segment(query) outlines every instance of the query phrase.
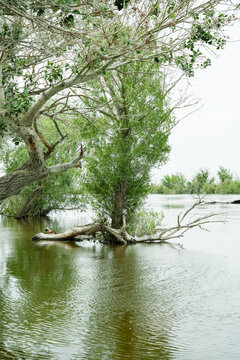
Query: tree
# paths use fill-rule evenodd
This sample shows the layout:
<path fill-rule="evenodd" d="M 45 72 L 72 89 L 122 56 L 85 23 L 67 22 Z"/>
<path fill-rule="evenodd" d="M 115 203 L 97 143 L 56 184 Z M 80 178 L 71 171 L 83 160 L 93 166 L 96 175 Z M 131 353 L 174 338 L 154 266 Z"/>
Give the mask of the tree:
<path fill-rule="evenodd" d="M 234 179 L 233 176 L 232 172 L 230 170 L 220 166 L 217 174 L 219 178 L 220 182 L 218 185 L 218 189 L 219 193 L 224 194 L 240 194 L 240 184 L 239 179 Z"/>
<path fill-rule="evenodd" d="M 233 176 L 230 170 L 229 170 L 225 168 L 220 166 L 219 169 L 218 173 L 217 171 L 218 178 L 219 176 L 220 183 L 223 183 L 228 180 L 231 181 L 233 180 Z"/>
<path fill-rule="evenodd" d="M 27 185 L 44 178 L 50 174 L 65 171 L 74 167 L 80 167 L 80 161 L 84 155 L 81 150 L 72 161 L 47 166 L 46 161 L 53 152 L 59 142 L 65 139 L 59 130 L 62 114 L 68 114 L 70 109 L 77 111 L 72 99 L 81 96 L 84 85 L 108 71 L 117 70 L 124 64 L 139 61 L 153 61 L 161 68 L 177 67 L 188 76 L 194 76 L 194 68 L 206 68 L 211 62 L 208 56 L 209 48 L 220 49 L 224 46 L 226 39 L 222 32 L 223 28 L 235 19 L 230 11 L 236 8 L 232 1 L 212 0 L 168 0 L 158 1 L 148 0 L 143 2 L 135 1 L 105 1 L 55 0 L 50 1 L 16 0 L 0 0 L 0 130 L 2 136 L 20 139 L 26 147 L 29 158 L 10 173 L 0 178 L 0 200 L 19 193 Z M 59 140 L 46 144 L 45 139 L 38 130 L 39 123 L 44 123 L 43 116 L 47 116 L 54 122 Z M 45 145 L 46 150 L 42 149 L 41 142 Z"/>
<path fill-rule="evenodd" d="M 171 193 L 178 194 L 234 194 L 240 194 L 240 182 L 238 178 L 234 179 L 231 171 L 223 167 L 219 167 L 218 175 L 220 182 L 216 182 L 214 178 L 209 178 L 209 171 L 206 169 L 202 169 L 196 174 L 191 181 L 187 181 L 185 177 L 181 174 L 166 175 L 161 179 L 160 184 L 151 184 L 150 191 L 154 194 L 167 194 Z M 232 203 L 238 203 L 238 200 L 237 200 Z"/>
<path fill-rule="evenodd" d="M 176 173 L 176 174 L 169 175 L 165 175 L 163 178 L 161 182 L 160 189 L 162 192 L 163 193 L 171 193 L 182 194 L 186 193 L 187 185 L 187 181 L 185 177 L 180 173 Z"/>
<path fill-rule="evenodd" d="M 85 105 L 94 108 L 94 98 L 102 105 L 96 112 L 95 117 L 91 119 L 93 124 L 99 124 L 101 130 L 92 142 L 92 148 L 86 160 L 86 172 L 85 189 L 90 194 L 93 207 L 102 218 L 106 217 L 111 219 L 111 227 L 120 228 L 123 224 L 124 215 L 128 224 L 131 220 L 136 210 L 142 203 L 147 194 L 150 183 L 150 171 L 153 167 L 164 163 L 170 150 L 168 143 L 168 138 L 175 123 L 175 119 L 172 113 L 173 109 L 168 105 L 164 88 L 164 79 L 156 72 L 157 66 L 153 64 L 146 64 L 134 63 L 120 68 L 117 72 L 115 71 L 99 78 L 98 82 L 92 82 L 90 92 L 95 98 L 86 95 Z"/>
<path fill-rule="evenodd" d="M 209 170 L 207 169 L 200 169 L 199 173 L 194 177 L 189 185 L 190 189 L 190 193 L 195 194 L 207 193 L 209 192 L 208 189 L 211 185 L 214 185 L 214 178 L 210 178 L 209 175 Z"/>

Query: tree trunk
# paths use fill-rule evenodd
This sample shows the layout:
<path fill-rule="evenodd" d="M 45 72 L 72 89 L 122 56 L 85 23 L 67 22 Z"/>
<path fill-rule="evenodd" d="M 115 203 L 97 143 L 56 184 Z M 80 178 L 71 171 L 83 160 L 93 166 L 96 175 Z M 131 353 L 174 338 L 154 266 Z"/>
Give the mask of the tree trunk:
<path fill-rule="evenodd" d="M 0 177 L 0 201 L 17 194 L 19 194 L 24 187 L 34 182 L 35 181 L 42 179 L 48 176 L 49 172 L 47 168 L 45 168 L 38 172 L 36 171 L 32 171 L 28 169 L 18 170 L 13 171 L 10 173 L 4 176 Z"/>
<path fill-rule="evenodd" d="M 31 195 L 28 196 L 16 215 L 13 217 L 18 218 L 20 218 L 30 216 L 34 214 L 35 215 L 34 209 L 35 210 L 37 205 L 38 199 L 42 196 L 42 192 L 41 188 L 38 188 L 32 192 Z M 38 214 L 41 215 L 43 214 Z"/>
<path fill-rule="evenodd" d="M 0 177 L 0 201 L 15 195 L 19 194 L 24 187 L 34 182 L 35 181 L 40 180 L 46 177 L 51 174 L 56 173 L 63 172 L 68 170 L 72 168 L 76 168 L 80 167 L 80 161 L 84 155 L 82 149 L 80 153 L 75 159 L 67 163 L 60 164 L 49 167 L 44 166 L 38 169 L 36 168 L 33 170 L 31 167 L 31 162 L 27 161 L 27 163 L 20 168 L 14 170 L 8 174 Z M 30 164 L 27 167 L 26 164 Z"/>
<path fill-rule="evenodd" d="M 113 207 L 113 209 L 111 219 L 111 227 L 117 229 L 121 228 L 123 225 L 124 210 L 125 202 L 126 188 L 126 184 L 121 184 L 120 189 L 115 192 Z"/>

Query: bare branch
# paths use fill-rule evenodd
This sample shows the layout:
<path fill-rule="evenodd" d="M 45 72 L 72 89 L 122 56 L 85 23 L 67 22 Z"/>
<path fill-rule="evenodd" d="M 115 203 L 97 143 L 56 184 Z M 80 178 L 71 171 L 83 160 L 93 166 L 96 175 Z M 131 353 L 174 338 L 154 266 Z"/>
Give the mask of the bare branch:
<path fill-rule="evenodd" d="M 86 149 L 81 143 L 80 147 L 80 151 L 78 156 L 70 162 L 62 164 L 55 165 L 47 168 L 49 173 L 49 174 L 62 172 L 75 167 L 76 168 L 80 168 L 81 166 L 81 162 L 80 162 L 84 157 L 85 151 L 86 153 Z"/>
<path fill-rule="evenodd" d="M 36 133 L 41 140 L 42 142 L 47 148 L 49 151 L 51 148 L 51 146 L 44 137 L 42 133 L 39 130 L 37 124 L 37 118 L 35 118 L 34 121 L 34 129 Z"/>
<path fill-rule="evenodd" d="M 30 108 L 26 113 L 22 119 L 20 124 L 27 126 L 31 126 L 34 118 L 40 110 L 47 102 L 49 100 L 60 92 L 73 86 L 82 83 L 84 83 L 93 79 L 96 78 L 114 62 L 116 57 L 115 57 L 106 63 L 99 69 L 92 73 L 88 75 L 77 75 L 73 78 L 64 82 L 64 81 L 58 84 L 53 86 L 44 92 L 39 98 Z"/>

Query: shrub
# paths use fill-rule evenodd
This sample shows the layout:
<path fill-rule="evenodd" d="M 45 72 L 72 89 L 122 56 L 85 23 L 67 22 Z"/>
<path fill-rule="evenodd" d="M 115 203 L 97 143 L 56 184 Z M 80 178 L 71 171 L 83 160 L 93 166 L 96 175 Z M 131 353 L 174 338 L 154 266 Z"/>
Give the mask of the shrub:
<path fill-rule="evenodd" d="M 146 209 L 142 208 L 136 212 L 128 225 L 127 229 L 130 234 L 132 234 L 136 236 L 151 235 L 155 233 L 156 231 L 156 226 L 160 226 L 164 217 L 164 216 L 163 212 L 158 212 L 152 209 Z"/>

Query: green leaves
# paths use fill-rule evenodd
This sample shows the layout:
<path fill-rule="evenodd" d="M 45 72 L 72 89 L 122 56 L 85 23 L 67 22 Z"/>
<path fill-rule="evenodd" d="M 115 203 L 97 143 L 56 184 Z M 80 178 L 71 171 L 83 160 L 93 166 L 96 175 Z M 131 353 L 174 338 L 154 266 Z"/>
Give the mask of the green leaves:
<path fill-rule="evenodd" d="M 208 59 L 204 61 L 201 65 L 202 68 L 207 68 L 205 67 L 211 66 L 211 59 Z"/>
<path fill-rule="evenodd" d="M 210 30 L 207 31 L 204 27 L 199 24 L 194 24 L 192 27 L 191 35 L 191 39 L 193 42 L 194 43 L 198 41 L 201 41 L 207 44 L 212 45 L 213 43 L 213 37 Z"/>
<path fill-rule="evenodd" d="M 194 76 L 194 65 L 193 67 L 196 58 L 192 54 L 189 58 L 187 55 L 179 55 L 181 56 L 177 56 L 175 59 L 176 64 L 180 66 L 183 71 L 190 77 Z M 190 57 L 190 62 L 189 60 Z"/>
<path fill-rule="evenodd" d="M 146 235 L 151 235 L 155 233 L 156 231 L 156 227 L 161 225 L 163 218 L 164 220 L 164 216 L 163 212 L 158 213 L 160 212 L 155 211 L 152 209 L 146 209 L 142 208 L 136 212 L 127 227 L 128 232 L 130 233 L 140 237 Z"/>
<path fill-rule="evenodd" d="M 220 166 L 218 171 L 217 174 L 221 183 L 223 183 L 229 180 L 231 181 L 233 179 L 233 175 L 232 175 L 231 171 L 225 168 Z"/>
<path fill-rule="evenodd" d="M 45 72 L 45 80 L 51 84 L 61 81 L 63 77 L 63 70 L 61 65 L 60 64 L 56 64 L 53 62 L 48 61 L 48 62 L 45 69 L 44 74 Z"/>
<path fill-rule="evenodd" d="M 6 108 L 9 112 L 11 114 L 17 116 L 23 113 L 28 110 L 29 106 L 32 104 L 33 98 L 33 97 L 29 95 L 28 90 L 26 87 L 21 92 L 19 89 L 16 83 L 12 82 L 9 82 L 6 89 L 6 98 L 7 96 Z"/>

